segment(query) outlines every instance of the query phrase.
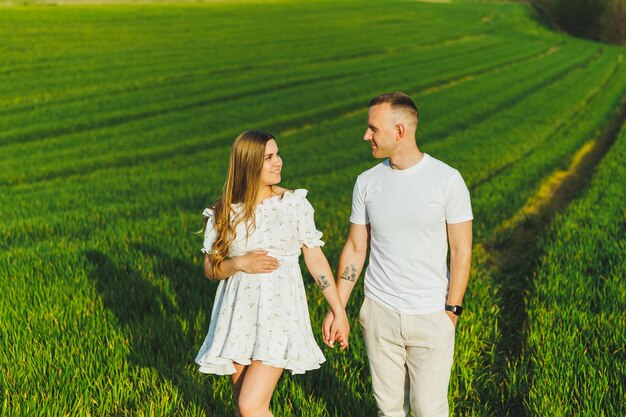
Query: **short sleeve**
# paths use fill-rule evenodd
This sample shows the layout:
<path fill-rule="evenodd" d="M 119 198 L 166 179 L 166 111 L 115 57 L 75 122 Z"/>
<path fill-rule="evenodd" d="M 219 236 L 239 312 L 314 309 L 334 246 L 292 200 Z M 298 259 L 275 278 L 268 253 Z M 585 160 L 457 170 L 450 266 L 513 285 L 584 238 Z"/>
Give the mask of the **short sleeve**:
<path fill-rule="evenodd" d="M 201 251 L 206 254 L 211 254 L 213 244 L 217 236 L 215 229 L 214 216 L 213 210 L 208 208 L 204 210 L 203 215 L 206 219 L 206 227 L 204 232 L 204 236 L 203 247 Z"/>
<path fill-rule="evenodd" d="M 309 248 L 324 246 L 325 242 L 321 240 L 323 233 L 317 230 L 314 219 L 314 208 L 302 193 L 297 205 L 298 221 L 298 230 L 299 240 L 301 244 L 306 246 Z"/>
<path fill-rule="evenodd" d="M 457 170 L 450 179 L 446 187 L 444 196 L 445 202 L 445 211 L 446 223 L 451 224 L 465 222 L 473 219 L 473 215 L 472 211 L 469 191 L 461 175 Z"/>
<path fill-rule="evenodd" d="M 353 191 L 352 202 L 352 208 L 350 218 L 350 222 L 356 224 L 364 225 L 369 224 L 369 219 L 366 210 L 364 194 L 360 187 L 359 183 L 359 179 L 357 177 Z"/>

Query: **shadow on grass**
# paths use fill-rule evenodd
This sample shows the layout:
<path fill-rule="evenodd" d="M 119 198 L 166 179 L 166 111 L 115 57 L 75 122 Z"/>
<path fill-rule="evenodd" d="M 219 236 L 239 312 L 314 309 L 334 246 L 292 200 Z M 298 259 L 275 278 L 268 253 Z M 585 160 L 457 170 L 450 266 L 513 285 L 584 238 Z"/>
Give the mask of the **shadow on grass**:
<path fill-rule="evenodd" d="M 326 415 L 333 417 L 358 416 L 377 416 L 377 410 L 371 387 L 371 382 L 369 378 L 369 371 L 366 358 L 359 353 L 355 354 L 349 351 L 341 352 L 336 348 L 332 350 L 322 347 L 327 360 L 319 369 L 293 379 L 301 386 L 303 392 L 319 400 L 326 405 Z M 353 332 L 352 340 L 360 336 Z M 355 345 L 353 341 L 348 349 L 354 349 Z M 301 417 L 310 417 L 302 413 Z M 365 356 L 363 347 L 362 352 Z"/>
<path fill-rule="evenodd" d="M 147 245 L 134 245 L 135 249 L 151 260 L 154 276 L 160 281 L 158 287 L 133 266 L 117 265 L 109 255 L 96 250 L 85 251 L 85 257 L 93 266 L 90 276 L 101 296 L 105 306 L 113 313 L 121 327 L 128 331 L 131 348 L 128 361 L 135 366 L 154 368 L 163 380 L 176 387 L 185 408 L 203 409 L 207 416 L 217 416 L 219 412 L 227 412 L 230 404 L 215 396 L 208 378 L 203 381 L 201 375 L 193 376 L 194 347 L 202 335 L 195 334 L 193 327 L 200 307 L 212 304 L 210 300 L 200 301 L 200 295 L 208 293 L 200 288 L 203 283 L 198 267 L 188 262 L 175 258 L 160 250 Z M 147 402 L 156 400 L 150 397 Z"/>
<path fill-rule="evenodd" d="M 114 254 L 109 255 L 97 250 L 85 251 L 85 257 L 92 266 L 90 276 L 101 296 L 105 307 L 113 313 L 120 327 L 128 332 L 131 349 L 127 362 L 138 367 L 155 369 L 162 381 L 174 386 L 180 396 L 183 409 L 200 409 L 209 417 L 234 416 L 234 409 L 230 395 L 230 384 L 227 377 L 208 376 L 196 373 L 194 361 L 196 351 L 208 328 L 208 323 L 197 323 L 199 308 L 210 309 L 215 291 L 214 287 L 207 291 L 200 267 L 189 261 L 172 256 L 160 249 L 149 245 L 137 243 L 131 246 L 132 251 L 138 253 L 146 268 L 139 270 L 136 265 L 117 264 Z M 362 355 L 323 349 L 328 361 L 320 369 L 293 377 L 285 373 L 278 385 L 284 389 L 278 396 L 291 404 L 296 416 L 301 412 L 289 396 L 290 386 L 297 385 L 305 395 L 304 401 L 313 400 L 325 405 L 324 416 L 375 415 L 376 411 L 368 377 L 367 362 Z M 216 382 L 225 389 L 214 389 L 213 383 L 219 378 L 224 379 Z M 145 402 L 156 401 L 151 397 Z M 354 337 L 361 337 L 355 332 Z"/>
<path fill-rule="evenodd" d="M 293 378 L 305 394 L 314 398 L 325 404 L 325 416 L 338 417 L 355 416 L 377 416 L 377 409 L 372 389 L 369 367 L 359 321 L 359 311 L 364 297 L 362 284 L 355 287 L 351 299 L 346 308 L 351 328 L 349 348 L 341 352 L 337 344 L 333 350 L 325 345 L 321 337 L 321 325 L 329 305 L 325 302 L 319 304 L 314 301 L 315 296 L 322 297 L 319 293 L 319 288 L 313 282 L 313 278 L 307 273 L 303 273 L 309 301 L 313 331 L 318 343 L 324 354 L 326 362 L 322 364 L 320 369 Z M 328 258 L 330 265 L 337 265 L 338 259 L 335 253 L 329 253 Z M 301 417 L 312 417 L 302 413 Z"/>

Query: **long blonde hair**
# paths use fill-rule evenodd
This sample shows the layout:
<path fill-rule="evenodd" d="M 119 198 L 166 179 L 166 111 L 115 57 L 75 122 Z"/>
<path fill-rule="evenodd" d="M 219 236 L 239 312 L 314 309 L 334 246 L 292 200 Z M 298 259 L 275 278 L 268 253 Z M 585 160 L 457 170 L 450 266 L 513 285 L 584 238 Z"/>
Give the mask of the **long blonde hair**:
<path fill-rule="evenodd" d="M 227 177 L 223 187 L 221 197 L 213 205 L 216 235 L 211 257 L 213 271 L 216 275 L 220 265 L 228 256 L 230 245 L 235 237 L 237 225 L 244 222 L 248 234 L 254 229 L 256 203 L 258 195 L 261 171 L 263 166 L 266 145 L 269 140 L 275 139 L 273 135 L 267 132 L 255 130 L 251 130 L 242 133 L 234 140 L 229 161 Z M 241 203 L 241 209 L 233 211 L 232 204 Z"/>

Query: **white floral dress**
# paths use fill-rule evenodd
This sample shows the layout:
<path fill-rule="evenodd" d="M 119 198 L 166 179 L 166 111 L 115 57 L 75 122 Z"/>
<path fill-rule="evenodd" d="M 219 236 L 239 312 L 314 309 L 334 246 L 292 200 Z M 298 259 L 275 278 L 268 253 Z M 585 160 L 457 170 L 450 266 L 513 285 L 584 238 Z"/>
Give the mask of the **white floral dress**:
<path fill-rule="evenodd" d="M 280 267 L 271 273 L 253 274 L 238 272 L 218 284 L 208 333 L 196 359 L 200 372 L 224 375 L 236 372 L 232 362 L 247 365 L 253 360 L 258 360 L 268 365 L 289 370 L 294 374 L 300 374 L 306 371 L 319 368 L 325 359 L 313 336 L 303 280 L 298 261 L 302 245 L 309 247 L 323 246 L 322 233 L 315 228 L 313 207 L 306 198 L 307 190 L 299 189 L 266 200 L 256 208 L 256 227 L 246 239 L 245 225 L 239 224 L 236 230 L 236 237 L 230 248 L 230 257 L 243 255 L 251 251 L 263 249 L 280 261 Z M 203 214 L 208 219 L 202 252 L 210 254 L 216 237 L 212 209 L 206 209 Z"/>

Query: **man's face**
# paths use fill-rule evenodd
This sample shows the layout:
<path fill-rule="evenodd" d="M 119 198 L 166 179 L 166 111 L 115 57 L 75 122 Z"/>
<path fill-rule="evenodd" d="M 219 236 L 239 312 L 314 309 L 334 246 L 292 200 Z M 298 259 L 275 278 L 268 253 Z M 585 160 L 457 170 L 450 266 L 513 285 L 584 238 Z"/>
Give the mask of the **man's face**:
<path fill-rule="evenodd" d="M 283 163 L 278 151 L 277 143 L 272 139 L 266 143 L 265 151 L 264 162 L 260 178 L 261 186 L 271 185 L 275 185 L 281 182 L 281 171 Z"/>
<path fill-rule="evenodd" d="M 397 146 L 397 142 L 395 136 L 395 125 L 392 111 L 388 102 L 370 107 L 368 114 L 368 127 L 364 135 L 364 140 L 370 143 L 372 151 L 373 158 L 385 158 L 390 156 Z"/>

